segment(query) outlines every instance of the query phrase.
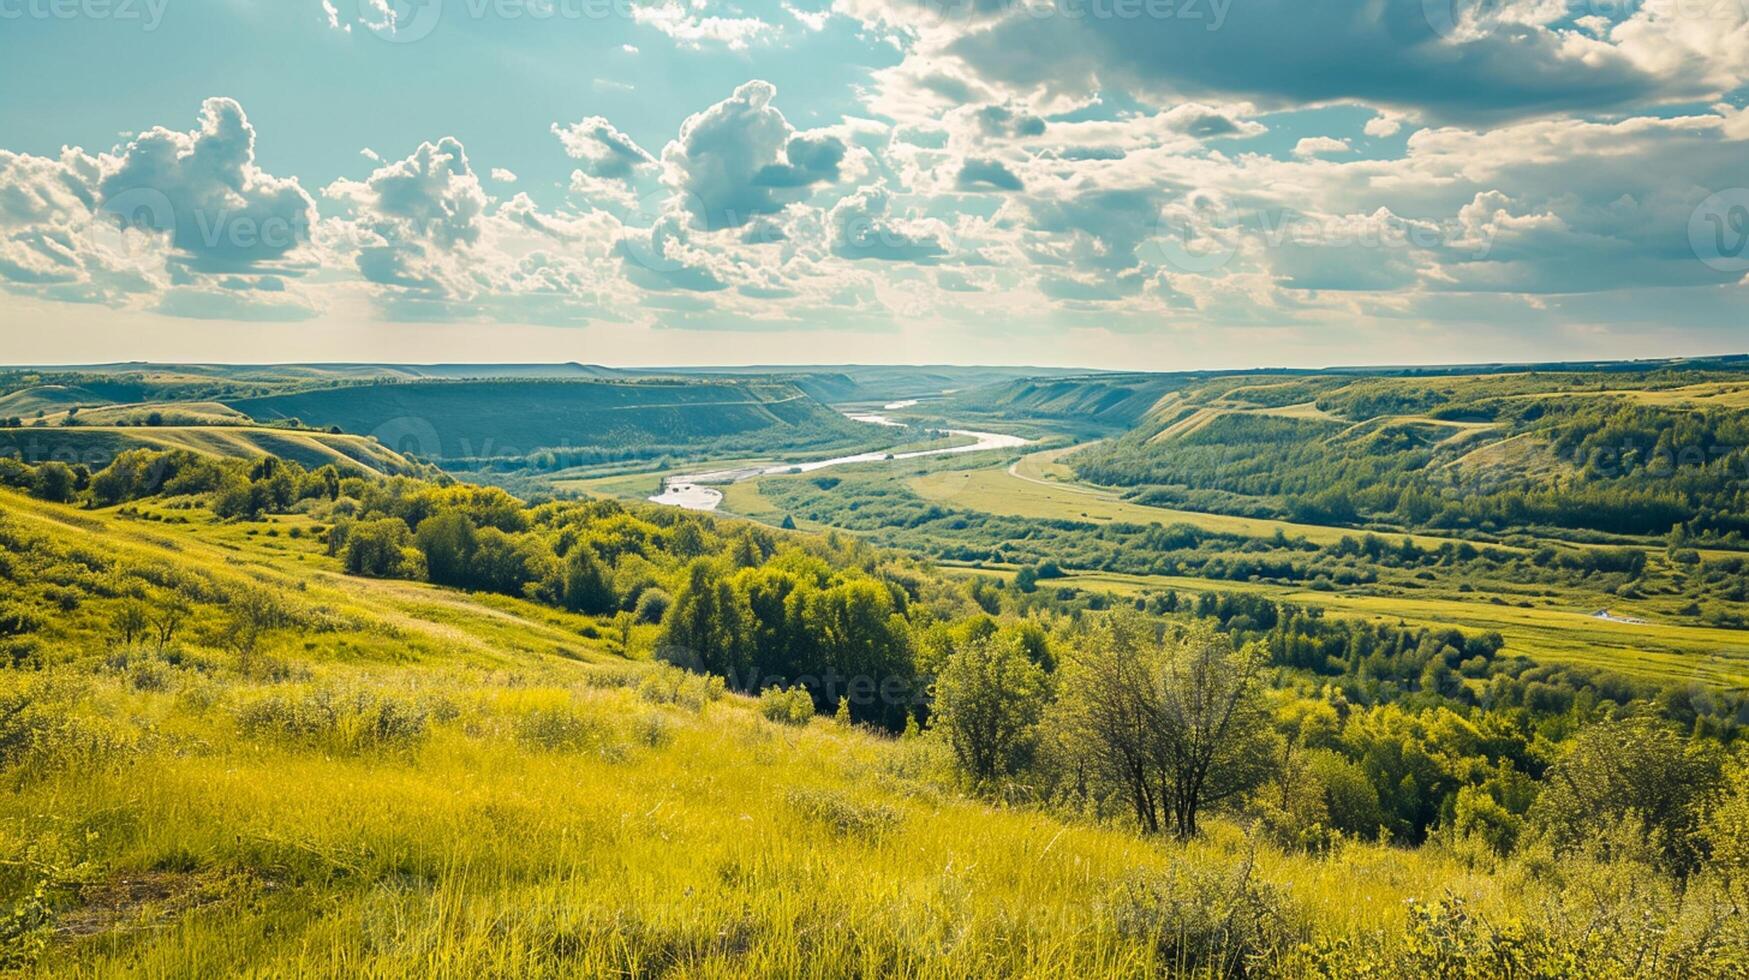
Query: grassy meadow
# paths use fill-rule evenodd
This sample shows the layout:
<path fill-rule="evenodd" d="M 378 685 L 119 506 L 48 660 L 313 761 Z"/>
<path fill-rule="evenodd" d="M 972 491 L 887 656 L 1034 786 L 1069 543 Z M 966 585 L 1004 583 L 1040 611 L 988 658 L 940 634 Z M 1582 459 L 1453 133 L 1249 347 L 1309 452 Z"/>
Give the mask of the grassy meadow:
<path fill-rule="evenodd" d="M 0 964 L 22 975 L 851 976 L 1083 975 L 1482 976 L 1494 943 L 1528 942 L 1541 962 L 1596 963 L 1598 976 L 1660 975 L 1632 965 L 1637 955 L 1696 976 L 1729 976 L 1741 962 L 1741 919 L 1716 919 L 1712 880 L 1692 886 L 1685 906 L 1665 880 L 1582 859 L 1510 861 L 1459 843 L 1408 848 L 1351 840 L 1316 855 L 1282 849 L 1223 819 L 1190 843 L 1142 837 L 1120 824 L 967 796 L 930 738 L 888 735 L 819 716 L 799 726 L 769 719 L 754 700 L 648 658 L 653 626 L 618 635 L 611 623 L 517 599 L 345 575 L 300 514 L 221 523 L 191 499 L 168 498 L 92 512 L 0 492 L 0 525 L 11 560 L 43 561 L 46 584 L 73 607 L 42 631 L 55 662 L 1 673 L 0 854 Z M 168 576 L 198 597 L 175 640 L 121 642 L 110 628 L 131 592 Z M 246 652 L 227 645 L 228 603 L 247 593 L 271 595 L 289 618 Z"/>
<path fill-rule="evenodd" d="M 586 365 L 404 368 L 338 366 L 22 373 L 1 404 L 42 416 L 1 430 L 0 484 L 0 974 L 26 976 L 304 976 L 1616 978 L 1749 976 L 1749 599 L 1737 499 L 1714 467 L 1663 477 L 1576 467 L 1588 424 L 1660 444 L 1657 426 L 1726 440 L 1749 387 L 1734 373 L 1498 372 L 1434 376 L 1117 374 L 970 379 L 919 371 L 645 379 Z M 848 421 L 820 398 L 884 404 L 880 384 L 922 401 L 891 412 L 920 426 L 998 424 L 1040 440 L 1029 449 L 856 464 L 727 484 L 718 516 L 645 505 L 663 476 L 765 461 L 940 448 L 964 442 Z M 450 474 L 361 435 L 310 430 L 291 418 L 365 433 L 394 415 L 431 422 Z M 1424 483 L 1431 471 L 1511 473 L 1480 500 Z M 904 697 L 839 698 L 838 677 L 904 683 Z M 583 447 L 569 458 L 526 455 L 544 444 Z M 43 462 L 47 443 L 87 465 Z M 1239 706 L 1213 724 L 1207 704 Z"/>

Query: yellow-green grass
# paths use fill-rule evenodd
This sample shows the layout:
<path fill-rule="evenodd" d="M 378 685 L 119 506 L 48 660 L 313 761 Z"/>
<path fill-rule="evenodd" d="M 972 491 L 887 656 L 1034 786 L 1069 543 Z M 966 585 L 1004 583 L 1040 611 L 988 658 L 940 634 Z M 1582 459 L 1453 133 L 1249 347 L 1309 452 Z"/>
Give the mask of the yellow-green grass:
<path fill-rule="evenodd" d="M 266 975 L 1159 976 L 1169 970 L 1151 936 L 1124 918 L 1129 883 L 1181 861 L 1217 874 L 1251 860 L 1254 878 L 1283 893 L 1285 928 L 1301 936 L 1399 930 L 1406 899 L 1458 894 L 1499 915 L 1510 907 L 1500 883 L 1440 855 L 1353 844 L 1320 859 L 1249 846 L 1234 829 L 1216 823 L 1206 841 L 1170 846 L 1119 830 L 964 801 L 913 773 L 930 751 L 817 720 L 799 730 L 764 721 L 734 696 L 695 711 L 657 704 L 590 679 L 590 668 L 536 670 L 518 678 L 437 670 L 345 676 L 338 671 L 274 689 L 175 676 L 164 691 L 139 692 L 106 678 L 94 681 L 82 707 L 135 728 L 186 734 L 200 748 L 181 752 L 146 741 L 79 769 L 43 766 L 0 801 L 0 836 L 55 865 L 78 860 L 84 885 L 54 911 L 63 926 L 35 965 L 38 974 Z M 418 742 L 400 750 L 327 752 L 238 730 L 239 709 L 259 699 L 339 684 L 444 704 L 445 713 Z M 552 744 L 525 736 L 532 717 L 571 719 L 584 735 Z"/>
<path fill-rule="evenodd" d="M 719 509 L 725 513 L 751 518 L 766 523 L 780 522 L 785 513 L 760 493 L 759 480 L 747 480 L 719 487 L 723 494 L 723 500 Z"/>
<path fill-rule="evenodd" d="M 1408 536 L 1421 549 L 1434 550 L 1448 543 L 1479 543 L 1460 538 L 1398 531 L 1378 531 L 1160 507 L 1123 500 L 1116 491 L 1079 482 L 1062 458 L 1088 444 L 1030 453 L 1008 467 L 936 473 L 914 478 L 907 485 L 920 496 L 994 514 L 1032 518 L 1164 524 L 1183 523 L 1214 532 L 1254 538 L 1272 538 L 1278 530 L 1289 538 L 1301 538 L 1322 547 L 1371 533 L 1397 542 Z M 1581 549 L 1620 547 L 1547 536 L 1538 539 L 1553 546 Z M 1742 550 L 1698 549 L 1704 558 L 1719 559 L 1744 556 Z M 1521 547 L 1497 544 L 1488 546 L 1511 552 L 1523 552 Z M 1663 546 L 1640 545 L 1651 554 L 1663 554 Z"/>
<path fill-rule="evenodd" d="M 1171 970 L 1134 897 L 1136 882 L 1179 866 L 1229 882 L 1241 867 L 1281 897 L 1281 925 L 1293 939 L 1398 933 L 1408 900 L 1460 894 L 1493 915 L 1511 912 L 1510 879 L 1471 869 L 1448 853 L 1349 843 L 1323 858 L 1281 852 L 1216 819 L 1205 839 L 1183 846 L 1139 837 L 1124 826 L 974 802 L 953 788 L 933 740 L 898 740 L 819 719 L 799 729 L 768 722 L 738 695 L 702 704 L 664 695 L 656 666 L 618 658 L 611 643 L 580 636 L 589 620 L 513 599 L 343 576 L 296 516 L 224 525 L 177 500 L 140 505 L 140 513 L 191 521 L 178 525 L 115 510 L 83 511 L 0 492 L 0 511 L 26 531 L 134 564 L 173 562 L 317 611 L 326 626 L 278 639 L 272 651 L 287 667 L 265 676 L 196 639 L 176 664 L 70 617 L 57 642 L 104 655 L 42 671 L 0 671 L 0 696 L 23 691 L 54 713 L 26 764 L 6 773 L 0 820 L 1 881 L 27 895 L 22 922 L 44 924 L 0 951 L 33 975 L 205 975 L 1158 976 Z M 422 722 L 390 733 L 288 712 L 282 707 L 326 696 L 393 704 Z"/>
<path fill-rule="evenodd" d="M 1713 406 L 1740 409 L 1749 408 L 1749 384 L 1741 381 L 1708 382 L 1671 388 L 1584 390 L 1513 395 L 1509 397 L 1524 399 L 1550 397 L 1589 397 L 1604 396 L 1621 398 L 1648 405 L 1668 407 L 1692 406 L 1697 407 Z"/>
<path fill-rule="evenodd" d="M 145 422 L 155 412 L 169 425 L 250 425 L 252 421 L 249 417 L 219 402 L 170 402 L 110 405 L 81 409 L 76 415 L 82 424 L 90 426 L 108 426 L 123 422 L 133 424 Z M 68 417 L 68 412 L 62 411 L 44 416 L 50 425 L 55 425 Z"/>
<path fill-rule="evenodd" d="M 347 576 L 312 532 L 316 523 L 300 515 L 277 516 L 258 522 L 219 523 L 204 510 L 175 507 L 175 500 L 100 511 L 76 510 L 0 489 L 0 514 L 31 531 L 132 563 L 154 563 L 198 570 L 226 585 L 276 591 L 330 626 L 322 648 L 354 659 L 387 660 L 459 659 L 480 664 L 501 664 L 507 656 L 525 653 L 596 661 L 608 656 L 608 641 L 589 639 L 583 633 L 596 630 L 598 621 L 524 600 L 482 593 L 470 593 L 418 583 Z M 144 518 L 149 513 L 189 524 L 165 523 Z"/>
<path fill-rule="evenodd" d="M 1131 575 L 1092 571 L 1071 573 L 1044 586 L 1059 584 L 1123 595 L 1171 589 L 1182 593 L 1223 592 L 1257 594 L 1303 606 L 1318 606 L 1335 615 L 1434 627 L 1454 626 L 1474 631 L 1498 631 L 1505 638 L 1507 652 L 1550 663 L 1567 663 L 1607 669 L 1660 682 L 1697 683 L 1714 688 L 1739 689 L 1749 686 L 1749 632 L 1709 627 L 1646 623 L 1626 623 L 1596 618 L 1594 610 L 1558 610 L 1449 599 L 1374 595 L 1251 582 L 1233 582 L 1178 576 Z M 960 573 L 1011 577 L 1011 570 L 944 567 Z"/>

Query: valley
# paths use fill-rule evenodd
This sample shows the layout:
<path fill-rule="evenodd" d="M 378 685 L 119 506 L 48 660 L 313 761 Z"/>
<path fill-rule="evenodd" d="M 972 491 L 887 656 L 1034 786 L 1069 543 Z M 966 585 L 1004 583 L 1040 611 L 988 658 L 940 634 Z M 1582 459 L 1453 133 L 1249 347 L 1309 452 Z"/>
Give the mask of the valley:
<path fill-rule="evenodd" d="M 1456 975 L 1498 920 L 1536 939 L 1515 963 L 1605 961 L 1627 976 L 1646 947 L 1693 976 L 1735 976 L 1748 927 L 1734 898 L 1749 784 L 1737 755 L 1749 729 L 1749 623 L 1735 365 L 1650 365 L 1630 377 L 1578 369 L 1439 374 L 977 376 L 945 373 L 631 375 L 585 368 L 181 367 L 87 374 L 16 371 L 0 394 L 32 414 L 0 421 L 0 840 L 28 860 L 0 864 L 0 964 L 30 973 L 311 971 L 341 959 L 369 972 L 778 974 L 928 972 L 1230 976 L 1239 961 L 1273 977 Z M 1206 800 L 1175 796 L 1169 698 L 1233 706 Z M 1680 770 L 1679 792 L 1643 810 L 1661 774 Z M 1584 798 L 1568 787 L 1593 769 L 1606 792 Z M 1622 922 L 1605 942 L 1574 921 Z"/>

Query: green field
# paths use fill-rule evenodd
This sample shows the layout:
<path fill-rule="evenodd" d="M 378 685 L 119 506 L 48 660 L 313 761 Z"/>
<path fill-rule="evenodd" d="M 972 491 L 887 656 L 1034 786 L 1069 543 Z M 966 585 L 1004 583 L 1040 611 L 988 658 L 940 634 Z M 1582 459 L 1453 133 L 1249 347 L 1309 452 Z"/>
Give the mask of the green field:
<path fill-rule="evenodd" d="M 1644 826 L 1562 803 L 1553 767 L 1621 719 L 1643 717 L 1666 734 L 1656 750 L 1706 761 L 1737 737 L 1749 662 L 1736 630 L 1603 622 L 1561 605 L 1593 588 L 1635 592 L 1634 611 L 1731 589 L 1720 569 L 1662 556 L 1630 571 L 1593 563 L 1427 552 L 1374 541 L 1370 551 L 1278 542 L 1279 521 L 1217 536 L 1060 516 L 1070 491 L 1052 454 L 1025 458 L 1015 476 L 983 459 L 940 457 L 730 484 L 723 509 L 766 525 L 602 499 L 530 503 L 429 470 L 406 480 L 252 460 L 272 438 L 329 448 L 365 439 L 286 428 L 70 426 L 8 432 L 191 449 L 81 475 L 66 467 L 0 465 L 0 603 L 0 971 L 31 975 L 851 976 L 1464 977 L 1499 958 L 1514 975 L 1571 976 L 1573 962 L 1603 964 L 1608 976 L 1738 977 L 1749 932 L 1725 854 L 1682 867 L 1657 837 L 1623 854 L 1592 840 L 1646 840 Z M 1176 837 L 1144 820 L 1122 760 L 1090 682 L 1123 684 L 1117 704 L 1145 706 L 1190 642 L 1247 671 L 1242 755 L 1221 766 L 1246 781 Z M 868 542 L 895 529 L 925 546 L 977 547 L 980 534 L 1040 542 L 1072 570 L 1029 587 L 1014 568 L 934 568 Z M 1072 569 L 1171 550 L 1176 561 L 1233 565 L 1283 554 L 1316 567 L 1258 566 L 1325 584 L 1341 563 L 1380 576 L 1339 589 Z M 1733 841 L 1732 806 L 1749 815 L 1749 783 L 1719 763 L 1717 788 L 1682 805 L 1679 841 Z M 981 777 L 963 739 L 992 717 L 1014 727 L 1012 761 Z M 657 477 L 619 461 L 566 487 L 586 496 L 644 495 Z M 899 679 L 914 698 L 835 702 L 802 684 L 844 674 L 878 688 Z M 1058 511 L 1052 518 L 984 516 L 970 476 Z M 1328 609 L 1324 618 L 1253 600 L 1227 611 L 1163 599 L 1207 588 Z M 1450 597 L 1472 570 L 1524 581 L 1488 582 L 1537 608 Z M 1146 680 L 1101 671 L 1133 636 Z M 758 698 L 725 690 L 745 663 L 766 680 Z M 1132 619 L 1105 615 L 1109 595 L 1147 597 Z M 858 533 L 806 534 L 771 528 L 789 515 L 809 532 L 853 524 Z M 1142 724 L 1149 746 L 1179 728 Z"/>
<path fill-rule="evenodd" d="M 1302 606 L 1322 608 L 1333 614 L 1377 621 L 1500 632 L 1507 642 L 1506 650 L 1540 661 L 1596 667 L 1665 683 L 1698 684 L 1736 690 L 1749 689 L 1749 632 L 1665 624 L 1616 622 L 1595 617 L 1596 610 L 1531 608 L 1493 603 L 1485 599 L 1467 601 L 1320 591 L 1265 583 L 1242 583 L 1176 576 L 1144 576 L 1092 571 L 1072 571 L 1040 587 L 1068 586 L 1132 597 L 1145 591 L 1175 590 L 1182 593 L 1233 592 L 1257 594 Z M 955 573 L 1011 579 L 1014 571 L 943 566 Z"/>
<path fill-rule="evenodd" d="M 1172 845 L 1111 827 L 969 800 L 935 776 L 938 748 L 819 720 L 798 728 L 763 720 L 750 698 L 725 695 L 642 660 L 653 636 L 641 629 L 627 658 L 585 618 L 514 599 L 344 575 L 297 514 L 224 524 L 175 500 L 117 511 L 85 512 L 0 491 L 0 525 L 10 540 L 44 534 L 61 549 L 99 551 L 128 578 L 172 563 L 186 579 L 273 595 L 303 626 L 278 630 L 254 667 L 234 664 L 205 628 L 222 622 L 223 606 L 196 605 L 174 662 L 137 647 L 120 654 L 102 625 L 123 598 L 91 598 L 49 634 L 64 651 L 95 666 L 43 686 L 21 671 L 0 674 L 0 698 L 24 692 L 59 725 L 0 803 L 0 842 L 30 861 L 0 864 L 0 884 L 29 898 L 0 950 L 30 973 L 571 973 L 796 975 L 924 972 L 1155 975 L 1174 954 L 1133 933 L 1128 889 L 1205 870 L 1217 877 L 1196 885 L 1211 902 L 1234 901 L 1225 877 L 1243 868 L 1271 891 L 1299 936 L 1401 929 L 1404 901 L 1452 893 L 1504 914 L 1517 899 L 1502 880 L 1464 870 L 1454 858 L 1359 842 L 1343 846 L 1340 863 L 1254 845 L 1237 826 L 1216 821 L 1202 840 Z M 399 727 L 263 728 L 264 712 L 357 696 Z M 1193 942 L 1226 948 L 1214 932 Z"/>
<path fill-rule="evenodd" d="M 1032 518 L 1137 523 L 1185 523 L 1215 532 L 1267 539 L 1279 532 L 1290 538 L 1302 538 L 1314 544 L 1326 545 L 1367 533 L 1363 530 L 1155 507 L 1122 500 L 1116 492 L 1064 481 L 1065 469 L 1059 460 L 1080 446 L 1044 451 L 1000 467 L 931 474 L 910 479 L 906 484 L 922 497 L 993 514 Z M 1420 546 L 1436 548 L 1449 539 L 1421 534 L 1406 535 Z M 1400 540 L 1404 534 L 1379 531 Z"/>

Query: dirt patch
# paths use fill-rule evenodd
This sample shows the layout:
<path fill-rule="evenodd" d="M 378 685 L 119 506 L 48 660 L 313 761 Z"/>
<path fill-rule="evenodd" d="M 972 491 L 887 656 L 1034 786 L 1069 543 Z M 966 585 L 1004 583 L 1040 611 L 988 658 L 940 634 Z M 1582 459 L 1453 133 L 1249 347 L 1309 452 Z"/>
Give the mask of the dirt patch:
<path fill-rule="evenodd" d="M 58 934 L 73 939 L 116 932 L 158 928 L 179 916 L 237 893 L 245 884 L 243 879 L 212 874 L 171 871 L 147 871 L 129 873 L 84 885 L 79 891 L 79 903 L 56 917 L 55 929 Z"/>

